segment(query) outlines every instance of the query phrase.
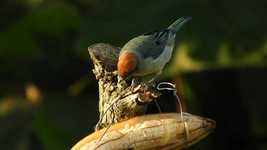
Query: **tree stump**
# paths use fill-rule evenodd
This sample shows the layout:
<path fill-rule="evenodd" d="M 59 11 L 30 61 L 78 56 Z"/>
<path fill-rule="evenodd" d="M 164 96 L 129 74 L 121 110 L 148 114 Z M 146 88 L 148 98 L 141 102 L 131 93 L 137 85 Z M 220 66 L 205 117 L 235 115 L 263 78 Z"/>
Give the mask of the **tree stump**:
<path fill-rule="evenodd" d="M 93 45 L 88 48 L 89 53 L 94 65 L 93 71 L 98 81 L 99 89 L 99 114 L 100 112 L 99 121 L 95 127 L 95 131 L 100 129 L 133 117 L 144 114 L 146 109 L 146 104 L 157 98 L 161 94 L 156 91 L 150 86 L 144 83 L 136 84 L 130 84 L 125 80 L 119 77 L 116 70 L 117 68 L 117 62 L 120 50 L 120 49 L 109 44 L 100 43 Z"/>

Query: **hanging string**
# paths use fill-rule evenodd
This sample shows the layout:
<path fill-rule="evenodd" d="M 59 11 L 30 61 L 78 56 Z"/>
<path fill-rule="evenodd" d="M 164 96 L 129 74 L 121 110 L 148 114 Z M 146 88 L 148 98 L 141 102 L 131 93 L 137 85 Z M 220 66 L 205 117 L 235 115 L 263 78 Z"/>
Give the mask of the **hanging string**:
<path fill-rule="evenodd" d="M 160 82 L 157 86 L 157 90 L 161 91 L 164 90 L 168 90 L 173 92 L 173 94 L 176 98 L 178 102 L 180 110 L 180 116 L 181 120 L 184 125 L 186 139 L 188 142 L 189 138 L 189 131 L 187 122 L 184 121 L 183 112 L 181 101 L 178 95 L 177 94 L 176 85 L 169 82 Z M 170 86 L 171 87 L 166 87 L 166 86 Z"/>

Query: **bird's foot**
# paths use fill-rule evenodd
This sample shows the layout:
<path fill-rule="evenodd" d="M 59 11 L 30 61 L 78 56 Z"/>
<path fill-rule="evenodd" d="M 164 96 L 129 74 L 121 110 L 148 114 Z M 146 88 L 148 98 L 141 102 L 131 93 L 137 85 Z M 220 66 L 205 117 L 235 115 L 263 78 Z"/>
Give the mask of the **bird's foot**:
<path fill-rule="evenodd" d="M 117 81 L 117 86 L 120 91 L 123 91 L 128 85 L 124 79 L 119 76 L 117 77 L 118 83 Z"/>
<path fill-rule="evenodd" d="M 150 79 L 147 83 L 147 85 L 152 87 L 156 87 L 156 78 L 154 78 Z"/>
<path fill-rule="evenodd" d="M 139 83 L 138 79 L 134 78 L 132 78 L 130 87 L 130 91 L 132 91 L 133 92 L 136 87 L 137 87 Z"/>

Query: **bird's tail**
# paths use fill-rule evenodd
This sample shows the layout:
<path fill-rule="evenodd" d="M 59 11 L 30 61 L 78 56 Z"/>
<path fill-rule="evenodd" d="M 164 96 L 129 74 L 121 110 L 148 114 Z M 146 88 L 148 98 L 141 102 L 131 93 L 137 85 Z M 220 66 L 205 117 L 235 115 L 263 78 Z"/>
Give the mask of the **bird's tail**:
<path fill-rule="evenodd" d="M 167 28 L 176 32 L 179 31 L 179 30 L 184 24 L 190 20 L 191 20 L 191 17 L 182 17 L 178 19 Z"/>

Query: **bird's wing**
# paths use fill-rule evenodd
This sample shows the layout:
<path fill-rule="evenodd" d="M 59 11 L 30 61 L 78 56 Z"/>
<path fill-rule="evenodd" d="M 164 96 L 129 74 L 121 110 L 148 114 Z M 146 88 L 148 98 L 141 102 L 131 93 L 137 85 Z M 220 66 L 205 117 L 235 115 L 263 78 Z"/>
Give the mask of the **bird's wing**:
<path fill-rule="evenodd" d="M 145 49 L 145 51 L 141 54 L 143 54 L 143 58 L 147 58 L 150 57 L 155 58 L 159 57 L 162 53 L 163 52 L 168 40 L 169 40 L 170 34 L 176 34 L 171 31 L 172 30 L 165 29 L 164 30 L 151 32 L 143 34 L 142 36 L 144 36 L 144 44 L 140 45 L 141 47 L 142 45 L 141 49 Z"/>

